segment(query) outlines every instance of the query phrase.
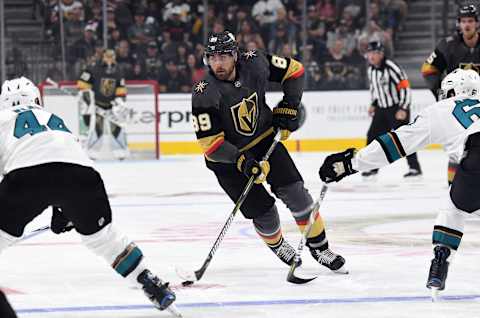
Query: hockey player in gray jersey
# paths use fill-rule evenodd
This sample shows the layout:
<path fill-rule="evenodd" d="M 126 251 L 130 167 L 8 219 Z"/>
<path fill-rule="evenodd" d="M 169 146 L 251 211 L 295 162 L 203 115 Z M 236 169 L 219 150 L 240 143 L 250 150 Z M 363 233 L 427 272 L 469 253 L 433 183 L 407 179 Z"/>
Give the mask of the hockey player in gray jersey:
<path fill-rule="evenodd" d="M 443 79 L 441 86 L 443 100 L 432 105 L 421 112 L 413 122 L 396 130 L 380 136 L 373 142 L 366 147 L 358 151 L 352 148 L 340 153 L 333 154 L 327 157 L 321 167 L 319 172 L 321 179 L 325 182 L 339 181 L 345 177 L 360 171 L 366 171 L 385 166 L 430 144 L 435 143 L 442 144 L 449 155 L 459 160 L 460 164 L 450 189 L 450 194 L 446 199 L 446 204 L 439 212 L 434 226 L 432 238 L 434 257 L 432 261 L 426 286 L 431 289 L 435 298 L 439 290 L 444 290 L 448 271 L 448 267 L 461 242 L 466 217 L 471 213 L 480 210 L 480 197 L 478 193 L 480 186 L 480 120 L 480 77 L 476 71 L 457 69 Z"/>
<path fill-rule="evenodd" d="M 26 225 L 43 212 L 47 207 L 52 205 L 60 207 L 63 213 L 55 215 L 57 219 L 52 220 L 52 231 L 59 233 L 67 229 L 68 221 L 72 222 L 84 245 L 94 253 L 104 258 L 116 272 L 143 290 L 156 307 L 161 310 L 167 309 L 178 314 L 173 305 L 175 295 L 168 286 L 146 268 L 141 249 L 113 226 L 111 208 L 101 176 L 93 167 L 93 163 L 82 149 L 77 138 L 68 129 L 61 118 L 44 110 L 41 104 L 39 90 L 30 80 L 23 77 L 3 83 L 0 98 L 0 171 L 4 176 L 0 184 L 0 200 L 1 204 L 0 223 L 0 253 L 21 238 Z M 66 222 L 62 222 L 57 218 L 64 218 Z"/>

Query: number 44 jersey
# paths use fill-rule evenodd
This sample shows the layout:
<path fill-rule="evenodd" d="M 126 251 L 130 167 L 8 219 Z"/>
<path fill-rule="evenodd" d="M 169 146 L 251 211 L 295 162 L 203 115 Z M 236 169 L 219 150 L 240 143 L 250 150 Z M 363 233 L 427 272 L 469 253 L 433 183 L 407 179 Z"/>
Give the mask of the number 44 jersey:
<path fill-rule="evenodd" d="M 449 155 L 457 160 L 461 160 L 464 150 L 465 144 L 469 136 L 480 131 L 480 100 L 475 97 L 464 97 L 458 96 L 443 100 L 432 105 L 420 112 L 413 122 L 408 125 L 403 126 L 396 130 L 380 136 L 374 141 L 366 147 L 357 152 L 352 162 L 354 170 L 365 171 L 385 166 L 394 161 L 402 157 L 412 154 L 430 144 L 441 144 Z"/>
<path fill-rule="evenodd" d="M 2 173 L 6 174 L 11 171 L 16 169 L 53 162 L 61 162 L 72 163 L 92 167 L 93 163 L 88 157 L 83 150 L 79 142 L 77 137 L 72 134 L 66 126 L 61 118 L 44 110 L 41 106 L 33 105 L 31 106 L 17 106 L 0 111 L 0 168 Z"/>

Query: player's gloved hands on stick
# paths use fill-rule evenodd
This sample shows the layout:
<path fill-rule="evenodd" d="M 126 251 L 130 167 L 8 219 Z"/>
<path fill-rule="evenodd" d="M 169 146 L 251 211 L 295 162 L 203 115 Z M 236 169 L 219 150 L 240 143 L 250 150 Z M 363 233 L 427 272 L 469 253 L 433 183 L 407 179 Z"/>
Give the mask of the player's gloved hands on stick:
<path fill-rule="evenodd" d="M 252 154 L 248 152 L 243 152 L 245 153 L 241 153 L 237 160 L 237 169 L 243 173 L 243 174 L 249 178 L 252 176 L 256 176 L 255 183 L 259 184 L 265 181 L 268 174 L 270 170 L 270 166 L 268 161 L 257 161 Z"/>
<path fill-rule="evenodd" d="M 72 222 L 66 218 L 60 208 L 56 207 L 52 207 L 53 212 L 52 213 L 51 225 L 50 225 L 52 233 L 59 234 L 72 230 L 74 227 Z"/>
<path fill-rule="evenodd" d="M 277 106 L 273 108 L 273 113 L 272 122 L 273 128 L 280 129 L 281 135 L 281 140 L 286 140 L 292 132 L 299 128 L 299 121 L 297 116 L 298 112 L 296 106 L 290 105 L 284 101 Z"/>
<path fill-rule="evenodd" d="M 352 160 L 355 153 L 356 149 L 350 148 L 343 152 L 337 153 L 327 156 L 324 162 L 320 168 L 319 173 L 320 177 L 323 182 L 329 183 L 334 181 L 337 182 L 349 175 L 356 173 L 357 171 L 352 168 Z"/>

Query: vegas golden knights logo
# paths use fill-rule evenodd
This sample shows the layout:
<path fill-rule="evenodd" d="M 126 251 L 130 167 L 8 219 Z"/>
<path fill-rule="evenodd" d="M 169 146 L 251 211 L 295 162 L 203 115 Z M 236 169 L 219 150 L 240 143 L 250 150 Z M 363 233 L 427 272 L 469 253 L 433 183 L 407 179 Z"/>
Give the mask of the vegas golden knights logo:
<path fill-rule="evenodd" d="M 257 93 L 253 93 L 252 95 L 247 98 L 243 98 L 241 102 L 231 107 L 232 115 L 236 130 L 241 134 L 247 136 L 252 136 L 255 132 L 257 126 L 258 110 L 258 100 Z"/>
<path fill-rule="evenodd" d="M 105 97 L 111 96 L 115 93 L 116 85 L 116 80 L 111 78 L 102 78 L 101 80 L 100 87 L 100 91 Z"/>
<path fill-rule="evenodd" d="M 474 63 L 460 63 L 459 66 L 459 68 L 466 70 L 473 70 L 480 74 L 480 64 Z"/>

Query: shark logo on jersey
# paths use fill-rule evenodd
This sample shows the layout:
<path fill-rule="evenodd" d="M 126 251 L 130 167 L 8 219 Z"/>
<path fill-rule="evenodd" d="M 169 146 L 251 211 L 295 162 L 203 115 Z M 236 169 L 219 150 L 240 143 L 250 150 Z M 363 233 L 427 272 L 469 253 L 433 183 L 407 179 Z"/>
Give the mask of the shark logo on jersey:
<path fill-rule="evenodd" d="M 105 97 L 112 96 L 115 92 L 116 84 L 116 80 L 112 78 L 102 78 L 101 80 L 100 87 L 100 91 Z"/>
<path fill-rule="evenodd" d="M 238 133 L 247 136 L 252 136 L 255 132 L 257 126 L 258 118 L 258 97 L 256 92 L 247 98 L 243 98 L 241 102 L 231 107 L 231 112 L 235 127 Z"/>

